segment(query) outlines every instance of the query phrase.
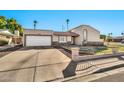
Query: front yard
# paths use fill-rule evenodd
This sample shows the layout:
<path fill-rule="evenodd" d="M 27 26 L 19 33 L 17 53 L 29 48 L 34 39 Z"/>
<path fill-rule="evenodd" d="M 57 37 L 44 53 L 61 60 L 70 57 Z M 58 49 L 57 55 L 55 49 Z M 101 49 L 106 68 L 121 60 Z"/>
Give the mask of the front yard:
<path fill-rule="evenodd" d="M 102 48 L 99 48 L 99 46 L 95 52 L 96 55 L 103 54 L 111 54 L 112 53 L 112 49 L 116 49 L 116 51 L 120 52 L 124 52 L 124 44 L 118 43 L 112 43 L 114 42 L 110 43 Z"/>
<path fill-rule="evenodd" d="M 108 54 L 112 54 L 112 51 L 113 49 L 119 52 L 124 52 L 124 44 L 119 43 L 115 43 L 111 42 L 109 44 L 105 44 L 105 46 L 63 46 L 64 48 L 71 51 L 71 48 L 74 47 L 79 47 L 80 49 L 79 53 L 80 51 L 80 55 L 97 55 Z"/>

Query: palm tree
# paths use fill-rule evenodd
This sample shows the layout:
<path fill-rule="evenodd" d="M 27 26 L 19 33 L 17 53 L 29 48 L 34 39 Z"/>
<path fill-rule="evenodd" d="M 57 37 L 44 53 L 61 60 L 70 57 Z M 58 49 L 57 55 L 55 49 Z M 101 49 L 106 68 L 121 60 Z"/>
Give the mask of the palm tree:
<path fill-rule="evenodd" d="M 112 37 L 111 37 L 113 33 L 108 33 L 107 40 L 107 44 L 108 46 L 111 39 L 112 41 Z"/>
<path fill-rule="evenodd" d="M 33 21 L 34 25 L 34 31 L 36 28 L 36 24 L 39 23 L 35 20 Z"/>
<path fill-rule="evenodd" d="M 67 27 L 67 31 L 69 27 L 68 27 L 70 20 L 68 19 L 66 19 Z"/>
<path fill-rule="evenodd" d="M 124 39 L 124 33 L 122 31 L 121 36 L 122 34 L 122 39 Z"/>
<path fill-rule="evenodd" d="M 112 33 L 108 33 L 108 36 L 112 36 Z"/>

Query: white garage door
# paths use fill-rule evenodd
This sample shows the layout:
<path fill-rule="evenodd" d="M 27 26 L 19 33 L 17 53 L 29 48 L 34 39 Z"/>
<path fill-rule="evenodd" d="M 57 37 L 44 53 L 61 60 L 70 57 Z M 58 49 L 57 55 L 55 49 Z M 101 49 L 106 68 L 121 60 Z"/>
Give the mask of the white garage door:
<path fill-rule="evenodd" d="M 26 36 L 26 46 L 51 46 L 51 36 Z"/>

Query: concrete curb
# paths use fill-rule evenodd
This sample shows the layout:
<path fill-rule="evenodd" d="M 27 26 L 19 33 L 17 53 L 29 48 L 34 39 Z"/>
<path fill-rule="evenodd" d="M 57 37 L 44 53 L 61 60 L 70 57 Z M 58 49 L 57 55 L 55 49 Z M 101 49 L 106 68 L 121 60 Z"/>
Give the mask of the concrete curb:
<path fill-rule="evenodd" d="M 120 73 L 124 71 L 124 66 L 123 68 L 119 68 L 114 70 L 104 72 L 104 73 L 93 74 L 85 75 L 87 76 L 81 75 L 73 76 L 68 78 L 54 81 L 55 82 L 74 82 L 78 81 L 78 78 L 81 78 L 82 81 L 79 82 L 88 82 L 101 78 L 115 74 Z"/>

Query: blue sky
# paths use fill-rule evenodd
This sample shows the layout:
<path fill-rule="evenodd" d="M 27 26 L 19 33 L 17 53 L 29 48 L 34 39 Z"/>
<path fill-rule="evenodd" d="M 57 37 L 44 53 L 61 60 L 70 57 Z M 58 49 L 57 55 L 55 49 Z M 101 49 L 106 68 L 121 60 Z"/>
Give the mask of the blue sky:
<path fill-rule="evenodd" d="M 0 16 L 4 16 L 8 18 L 14 18 L 25 28 L 33 28 L 33 20 L 38 20 L 37 29 L 51 29 L 57 31 L 62 31 L 62 25 L 64 25 L 66 32 L 66 24 L 65 20 L 68 19 L 70 19 L 69 27 L 70 29 L 80 25 L 83 24 L 90 25 L 94 27 L 100 31 L 102 35 L 103 34 L 107 34 L 111 32 L 112 32 L 114 36 L 118 36 L 119 35 L 123 32 L 124 32 L 124 11 L 114 10 L 95 10 L 0 10 Z"/>

